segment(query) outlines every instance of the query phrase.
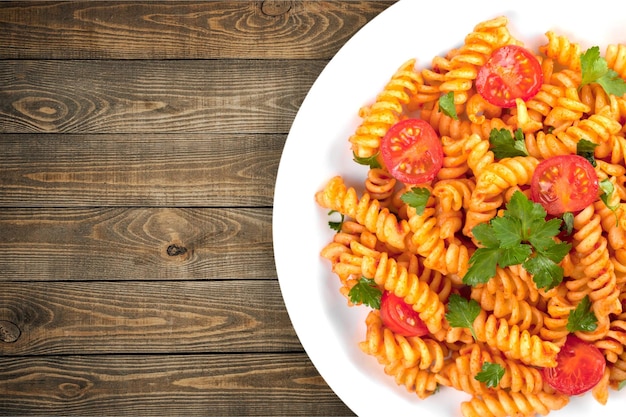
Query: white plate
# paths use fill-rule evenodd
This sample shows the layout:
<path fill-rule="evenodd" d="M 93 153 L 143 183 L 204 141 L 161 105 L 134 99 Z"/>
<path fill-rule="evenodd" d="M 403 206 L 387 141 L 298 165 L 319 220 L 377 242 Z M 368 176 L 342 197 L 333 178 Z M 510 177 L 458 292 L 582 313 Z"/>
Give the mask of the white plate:
<path fill-rule="evenodd" d="M 359 107 L 372 101 L 398 67 L 408 59 L 417 57 L 418 65 L 428 65 L 433 57 L 461 44 L 465 36 L 481 21 L 503 15 L 509 17 L 509 30 L 531 48 L 546 42 L 545 31 L 554 30 L 587 48 L 598 44 L 603 52 L 605 44 L 625 39 L 626 18 L 611 0 L 597 0 L 583 7 L 572 1 L 532 0 L 513 2 L 490 0 L 451 0 L 434 2 L 402 0 L 378 15 L 345 44 L 322 72 L 306 97 L 295 119 L 285 145 L 279 168 L 274 197 L 273 230 L 275 259 L 280 286 L 291 321 L 306 352 L 326 382 L 351 410 L 361 416 L 401 415 L 442 416 L 460 416 L 460 402 L 470 397 L 446 387 L 424 401 L 408 392 L 387 375 L 374 358 L 361 352 L 356 344 L 364 339 L 366 307 L 348 308 L 344 297 L 338 291 L 338 278 L 330 272 L 329 263 L 319 257 L 320 249 L 332 239 L 333 231 L 329 230 L 327 212 L 316 205 L 314 195 L 333 175 L 341 174 L 351 186 L 363 183 L 367 169 L 353 163 L 348 139 L 360 122 L 357 113 Z M 626 408 L 626 392 L 611 391 L 607 406 L 602 406 L 589 394 L 574 398 L 563 410 L 551 412 L 551 416 L 587 416 L 591 413 L 622 413 Z"/>

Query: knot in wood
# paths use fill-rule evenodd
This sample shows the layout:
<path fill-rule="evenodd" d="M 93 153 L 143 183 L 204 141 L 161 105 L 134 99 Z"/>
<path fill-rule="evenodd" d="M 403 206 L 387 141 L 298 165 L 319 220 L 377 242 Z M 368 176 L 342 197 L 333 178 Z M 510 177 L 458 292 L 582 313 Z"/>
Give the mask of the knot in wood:
<path fill-rule="evenodd" d="M 183 246 L 181 246 L 174 244 L 172 244 L 167 247 L 166 251 L 169 256 L 179 256 L 183 255 L 187 253 L 187 248 Z"/>
<path fill-rule="evenodd" d="M 18 340 L 21 334 L 20 330 L 14 323 L 7 321 L 0 320 L 0 342 L 12 343 Z"/>
<path fill-rule="evenodd" d="M 291 1 L 271 0 L 265 0 L 261 6 L 261 10 L 265 15 L 270 16 L 279 16 L 284 14 L 288 12 L 291 8 Z"/>

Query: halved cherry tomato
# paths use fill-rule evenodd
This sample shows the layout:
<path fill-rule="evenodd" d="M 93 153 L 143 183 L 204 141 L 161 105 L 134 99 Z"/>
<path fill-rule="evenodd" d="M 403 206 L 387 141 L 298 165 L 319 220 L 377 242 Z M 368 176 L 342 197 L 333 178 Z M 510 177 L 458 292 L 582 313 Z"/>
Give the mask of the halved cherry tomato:
<path fill-rule="evenodd" d="M 603 355 L 598 348 L 571 334 L 569 334 L 556 359 L 558 364 L 553 368 L 543 368 L 542 371 L 544 379 L 552 388 L 564 394 L 573 395 L 582 394 L 595 386 L 601 379 L 604 373 L 606 365 L 606 361 Z"/>
<path fill-rule="evenodd" d="M 557 216 L 566 212 L 576 212 L 583 209 L 595 201 L 598 197 L 599 181 L 594 168 L 589 161 L 579 155 L 559 155 L 547 159 L 539 163 L 534 172 L 531 182 L 531 199 L 541 204 L 549 214 Z"/>
<path fill-rule="evenodd" d="M 385 291 L 382 296 L 381 301 L 380 314 L 383 324 L 388 328 L 395 333 L 406 337 L 415 336 L 422 336 L 429 333 L 427 326 L 421 319 L 416 311 L 401 298 L 390 292 Z"/>
<path fill-rule="evenodd" d="M 486 62 L 479 70 L 475 82 L 478 93 L 490 103 L 505 108 L 515 106 L 515 98 L 526 100 L 533 97 L 539 90 L 543 82 L 543 74 L 539 60 L 528 50 L 518 45 L 506 45 L 494 50 Z"/>
<path fill-rule="evenodd" d="M 407 184 L 419 184 L 431 181 L 443 165 L 443 150 L 441 142 L 436 132 L 428 122 L 420 119 L 405 119 L 392 126 L 381 141 L 381 154 L 385 165 L 393 177 Z"/>

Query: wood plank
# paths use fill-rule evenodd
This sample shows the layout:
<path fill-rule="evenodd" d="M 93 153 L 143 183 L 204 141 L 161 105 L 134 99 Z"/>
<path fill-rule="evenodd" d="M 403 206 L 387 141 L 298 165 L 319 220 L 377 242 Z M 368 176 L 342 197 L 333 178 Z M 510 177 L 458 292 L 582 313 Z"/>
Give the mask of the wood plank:
<path fill-rule="evenodd" d="M 22 416 L 54 415 L 75 416 L 109 415 L 138 417 L 178 415 L 193 416 L 221 415 L 246 416 L 319 416 L 354 415 L 329 388 L 304 353 L 270 354 L 149 356 L 141 355 L 121 356 L 0 357 L 0 415 Z"/>
<path fill-rule="evenodd" d="M 51 134 L 47 135 L 3 135 L 0 139 L 0 207 L 146 206 L 219 207 L 229 206 L 252 207 L 271 207 L 278 165 L 286 135 L 212 134 L 195 134 L 69 135 Z"/>
<path fill-rule="evenodd" d="M 0 2 L 0 58 L 23 59 L 219 59 L 232 58 L 269 59 L 330 59 L 345 42 L 370 20 L 391 5 L 395 1 L 323 1 L 187 2 L 136 3 L 124 2 L 99 2 L 82 1 L 65 3 L 47 2 Z"/>
<path fill-rule="evenodd" d="M 56 61 L 0 60 L 0 133 L 166 133 L 170 132 L 201 133 L 287 133 L 297 111 L 305 96 L 327 61 L 267 61 L 245 60 L 171 61 Z"/>
<path fill-rule="evenodd" d="M 165 353 L 289 352 L 303 350 L 291 325 L 277 281 L 227 281 L 144 282 L 97 282 L 3 283 L 0 295 L 0 321 L 5 322 L 0 328 L 4 329 L 14 325 L 19 331 L 9 329 L 7 333 L 19 336 L 12 343 L 0 342 L 0 357 L 10 355 Z"/>
<path fill-rule="evenodd" d="M 221 209 L 199 208 L 142 208 L 16 209 L 0 209 L 0 229 L 2 236 L 0 243 L 0 282 L 12 281 L 97 280 L 178 280 L 201 279 L 267 279 L 276 277 L 271 234 L 271 209 L 225 208 Z"/>

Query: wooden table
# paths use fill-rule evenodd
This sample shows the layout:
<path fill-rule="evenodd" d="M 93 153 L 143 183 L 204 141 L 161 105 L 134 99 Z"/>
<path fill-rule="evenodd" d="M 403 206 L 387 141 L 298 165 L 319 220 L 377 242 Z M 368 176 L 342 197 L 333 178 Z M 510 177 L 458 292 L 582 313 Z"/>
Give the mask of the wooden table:
<path fill-rule="evenodd" d="M 352 413 L 332 392 L 309 361 L 293 329 L 280 292 L 273 259 L 271 230 L 274 183 L 284 141 L 301 102 L 326 63 L 357 30 L 394 2 L 230 1 L 226 2 L 2 2 L 0 6 L 0 415 L 348 415 Z"/>

